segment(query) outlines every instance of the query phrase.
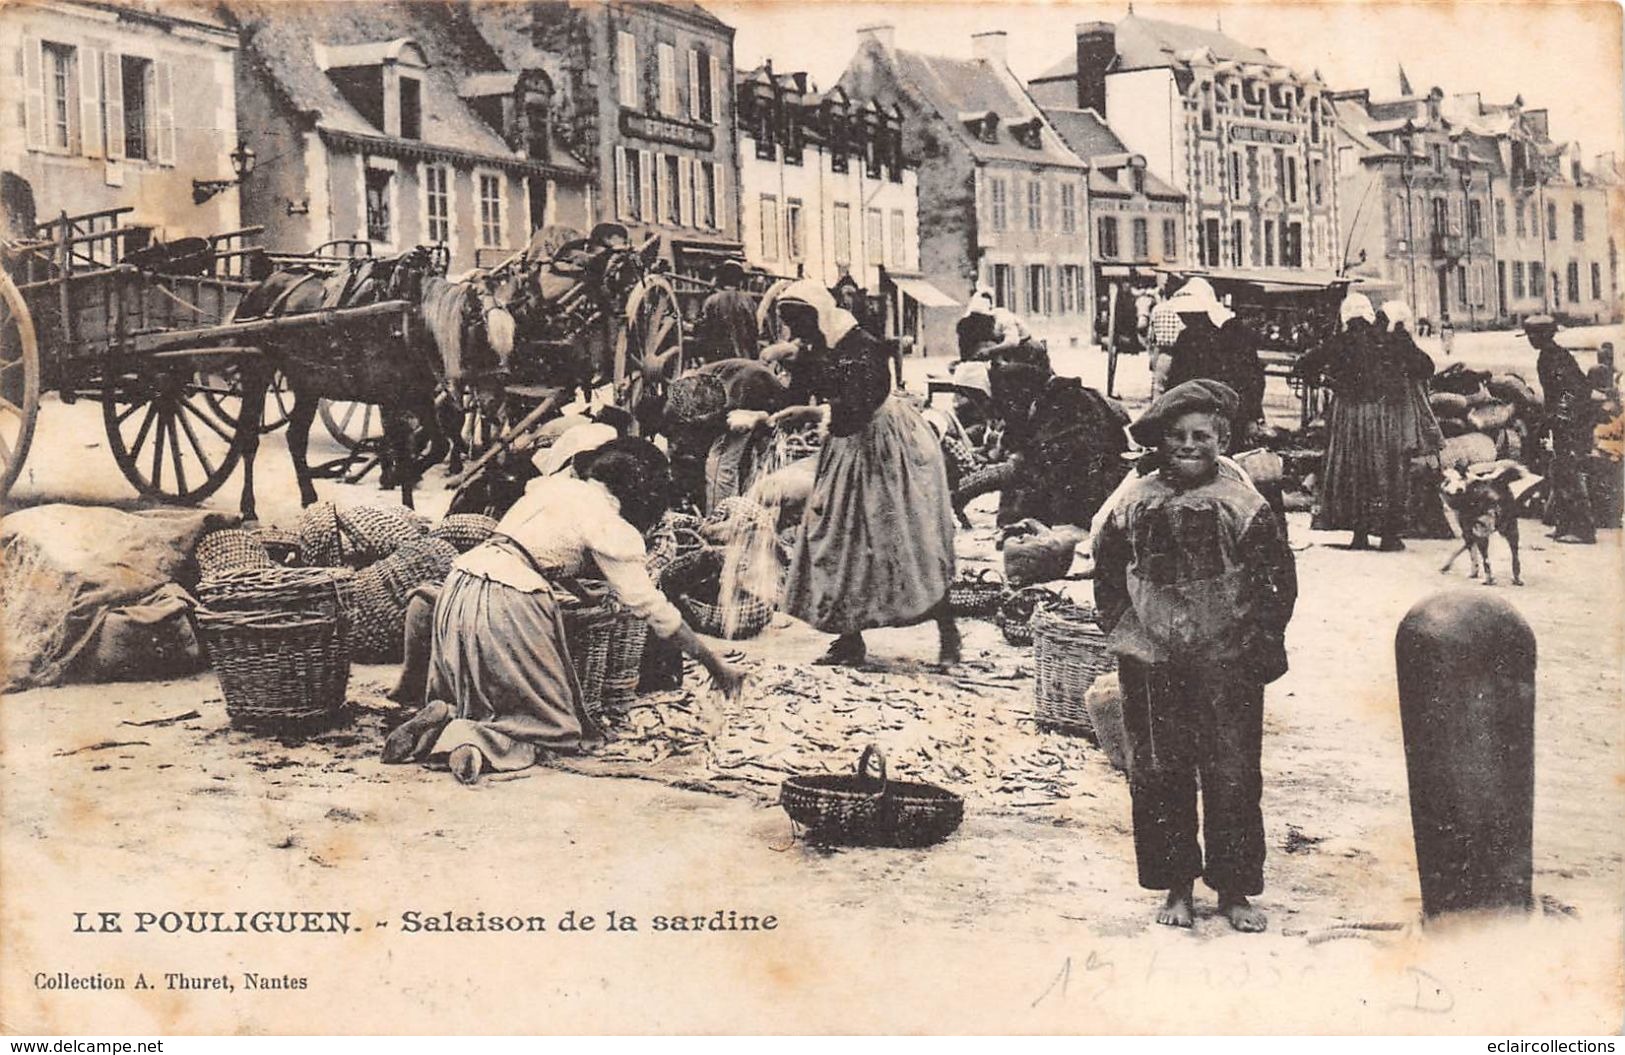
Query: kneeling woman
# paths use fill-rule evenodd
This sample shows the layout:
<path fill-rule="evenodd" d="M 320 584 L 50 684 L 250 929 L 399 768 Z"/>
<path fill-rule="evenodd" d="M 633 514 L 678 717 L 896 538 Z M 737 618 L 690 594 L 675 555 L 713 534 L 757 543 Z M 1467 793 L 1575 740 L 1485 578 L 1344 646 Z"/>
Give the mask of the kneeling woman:
<path fill-rule="evenodd" d="M 801 280 L 788 287 L 777 302 L 779 315 L 794 341 L 765 350 L 762 358 L 785 360 L 792 378 L 791 393 L 827 402 L 829 436 L 819 456 L 813 489 L 800 527 L 786 582 L 784 610 L 823 631 L 839 635 L 820 663 L 857 665 L 866 658 L 862 630 L 937 620 L 942 664 L 959 660 L 960 640 L 946 596 L 954 572 L 954 518 L 943 455 L 935 434 L 919 412 L 904 399 L 892 397 L 887 351 L 814 280 Z M 822 408 L 792 407 L 773 416 L 779 424 L 822 413 Z"/>
<path fill-rule="evenodd" d="M 716 685 L 732 696 L 743 676 L 698 639 L 646 575 L 643 534 L 666 510 L 671 484 L 667 458 L 645 440 L 618 439 L 575 458 L 576 478 L 556 476 L 537 481 L 499 523 L 493 537 L 457 560 L 436 605 L 427 706 L 387 737 L 382 754 L 384 763 L 445 758 L 458 780 L 472 784 L 484 770 L 511 771 L 534 765 L 540 752 L 577 749 L 601 734 L 586 710 L 566 641 L 562 605 L 570 599 L 569 583 L 577 575 L 600 573 L 617 600 L 645 620 L 656 635 L 673 640 L 707 669 Z"/>

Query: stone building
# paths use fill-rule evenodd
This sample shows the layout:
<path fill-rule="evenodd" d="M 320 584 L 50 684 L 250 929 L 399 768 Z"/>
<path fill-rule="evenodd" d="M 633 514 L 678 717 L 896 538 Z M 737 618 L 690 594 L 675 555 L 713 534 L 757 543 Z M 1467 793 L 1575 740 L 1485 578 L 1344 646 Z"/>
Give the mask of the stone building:
<path fill-rule="evenodd" d="M 1592 173 L 1581 164 L 1578 145 L 1552 142 L 1545 110 L 1525 110 L 1521 98 L 1510 104 L 1487 104 L 1476 94 L 1449 96 L 1436 87 L 1423 96 L 1409 91 L 1403 81 L 1399 98 L 1373 101 L 1368 90 L 1338 93 L 1344 206 L 1344 237 L 1351 269 L 1390 284 L 1411 301 L 1418 317 L 1437 326 L 1447 314 L 1456 329 L 1514 324 L 1526 315 L 1548 312 L 1576 322 L 1618 319 L 1617 195 L 1606 173 Z"/>
<path fill-rule="evenodd" d="M 1329 94 L 1317 74 L 1303 76 L 1258 49 L 1216 32 L 1130 14 L 1117 23 L 1079 23 L 1072 52 L 1027 86 L 1040 105 L 1091 110 L 1107 121 L 1131 152 L 1144 156 L 1150 169 L 1186 195 L 1185 224 L 1197 264 L 1211 270 L 1331 272 L 1337 262 L 1338 204 Z"/>
<path fill-rule="evenodd" d="M 972 59 L 948 58 L 898 48 L 890 25 L 860 30 L 860 45 L 838 84 L 851 96 L 898 108 L 902 114 L 904 151 L 918 166 L 920 272 L 935 287 L 958 301 L 980 286 L 1024 321 L 1035 336 L 1068 344 L 1088 340 L 1091 292 L 1086 168 L 1054 130 L 1006 64 L 1006 34 L 997 31 L 974 36 Z M 952 348 L 953 335 L 928 324 L 925 342 L 933 348 Z"/>
<path fill-rule="evenodd" d="M 224 233 L 241 227 L 236 189 L 193 202 L 193 180 L 231 180 L 238 121 L 232 82 L 238 37 L 210 8 L 182 3 L 128 3 L 120 5 L 63 0 L 51 3 L 20 2 L 0 5 L 0 97 L 8 101 L 0 115 L 0 172 L 5 173 L 7 225 L 26 226 L 29 206 L 37 221 L 129 206 L 119 224 L 152 228 L 158 238 Z"/>
<path fill-rule="evenodd" d="M 1066 143 L 1088 166 L 1088 207 L 1090 228 L 1094 237 L 1095 334 L 1104 335 L 1109 317 L 1110 299 L 1134 289 L 1154 286 L 1158 267 L 1176 267 L 1190 264 L 1185 247 L 1185 195 L 1150 170 L 1145 156 L 1132 152 L 1095 111 L 1064 107 L 1045 107 L 1044 114 Z"/>
<path fill-rule="evenodd" d="M 819 93 L 804 73 L 776 73 L 770 63 L 738 76 L 742 228 L 747 260 L 757 269 L 784 277 L 810 277 L 831 288 L 847 280 L 879 305 L 887 334 L 911 337 L 918 346 L 930 312 L 950 312 L 945 324 L 954 322 L 961 303 L 930 284 L 919 274 L 917 172 L 903 151 L 903 118 L 899 108 L 851 98 L 839 86 Z"/>
<path fill-rule="evenodd" d="M 575 155 L 585 161 L 593 176 L 585 223 L 613 221 L 625 224 L 638 240 L 660 234 L 663 255 L 681 271 L 707 276 L 718 259 L 741 256 L 733 81 L 733 28 L 689 0 L 587 0 L 526 4 L 494 0 L 468 0 L 455 16 L 491 46 L 509 70 L 543 70 L 556 89 L 555 107 L 560 133 Z"/>
<path fill-rule="evenodd" d="M 550 223 L 585 224 L 590 170 L 568 147 L 550 121 L 553 87 L 545 73 L 509 70 L 481 38 L 462 31 L 449 6 L 434 4 L 329 2 L 302 8 L 299 19 L 289 18 L 281 4 L 234 0 L 227 9 L 242 33 L 237 99 L 245 136 L 260 160 L 243 185 L 244 222 L 265 226 L 265 245 L 278 250 L 307 251 L 332 240 L 354 240 L 381 254 L 423 244 L 445 244 L 451 253 L 453 272 L 497 262 L 527 244 L 533 231 Z"/>
<path fill-rule="evenodd" d="M 1394 100 L 1372 101 L 1366 91 L 1337 93 L 1340 188 L 1344 207 L 1341 239 L 1345 266 L 1408 301 L 1420 325 L 1437 329 L 1447 318 L 1456 329 L 1474 328 L 1495 322 L 1502 313 L 1496 279 L 1496 233 L 1490 183 L 1496 164 L 1477 149 L 1442 114 L 1443 93 L 1436 89 L 1426 95 L 1406 94 Z"/>

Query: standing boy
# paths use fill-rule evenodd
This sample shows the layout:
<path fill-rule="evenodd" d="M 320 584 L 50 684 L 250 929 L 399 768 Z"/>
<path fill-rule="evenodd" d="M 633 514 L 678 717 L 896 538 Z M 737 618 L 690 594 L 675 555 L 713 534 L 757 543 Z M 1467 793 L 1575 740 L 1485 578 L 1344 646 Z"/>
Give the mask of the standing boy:
<path fill-rule="evenodd" d="M 1247 900 L 1263 890 L 1264 833 L 1262 824 L 1260 759 L 1264 686 L 1287 670 L 1283 636 L 1297 597 L 1294 561 L 1276 518 L 1257 491 L 1217 469 L 1239 400 L 1234 390 L 1219 382 L 1196 379 L 1165 392 L 1129 430 L 1139 443 L 1156 447 L 1159 468 L 1138 481 L 1103 524 L 1094 542 L 1097 617 L 1119 659 L 1125 726 L 1130 748 L 1133 825 L 1139 880 L 1144 888 L 1169 892 L 1156 921 L 1181 928 L 1193 925 L 1193 882 L 1200 876 L 1219 895 L 1219 910 L 1238 931 L 1262 931 L 1268 919 Z M 1197 786 L 1201 789 L 1205 849 L 1198 839 Z"/>

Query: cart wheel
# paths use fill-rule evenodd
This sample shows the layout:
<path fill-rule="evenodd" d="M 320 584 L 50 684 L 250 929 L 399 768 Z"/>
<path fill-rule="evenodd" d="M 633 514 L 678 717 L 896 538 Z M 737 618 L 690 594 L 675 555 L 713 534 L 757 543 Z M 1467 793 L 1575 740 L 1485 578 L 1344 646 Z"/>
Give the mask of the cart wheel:
<path fill-rule="evenodd" d="M 145 496 L 194 505 L 217 491 L 231 475 L 241 455 L 237 438 L 239 427 L 220 418 L 209 406 L 195 368 L 180 359 L 167 368 L 128 363 L 109 367 L 104 377 L 102 397 L 104 424 L 113 454 L 126 478 Z"/>
<path fill-rule="evenodd" d="M 381 441 L 384 436 L 381 409 L 374 404 L 342 400 L 330 400 L 323 398 L 319 404 L 319 415 L 330 435 L 348 450 L 355 450 L 368 441 Z"/>
<path fill-rule="evenodd" d="M 38 413 L 40 370 L 36 333 L 30 313 L 19 291 L 5 273 L 0 272 L 0 499 L 3 499 L 18 476 L 29 449 Z"/>
<path fill-rule="evenodd" d="M 197 379 L 200 393 L 218 418 L 235 430 L 241 405 L 241 376 L 239 368 L 234 364 L 222 365 L 217 364 L 200 369 Z M 291 384 L 280 369 L 273 374 L 272 384 L 267 392 L 261 423 L 261 434 L 270 434 L 286 425 L 295 398 Z"/>
<path fill-rule="evenodd" d="M 628 411 L 635 408 L 648 386 L 663 386 L 665 377 L 650 377 L 645 371 L 654 369 L 656 358 L 675 350 L 676 362 L 666 370 L 666 377 L 675 377 L 683 370 L 683 342 L 681 309 L 675 289 L 669 279 L 656 275 L 645 278 L 628 300 L 624 324 L 616 338 L 613 377 L 617 402 Z"/>

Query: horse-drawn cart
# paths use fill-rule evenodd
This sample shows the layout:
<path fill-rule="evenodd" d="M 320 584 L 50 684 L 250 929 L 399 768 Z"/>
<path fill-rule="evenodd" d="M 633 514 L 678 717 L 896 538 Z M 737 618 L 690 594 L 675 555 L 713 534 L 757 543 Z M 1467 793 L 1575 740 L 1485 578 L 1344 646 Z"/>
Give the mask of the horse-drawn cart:
<path fill-rule="evenodd" d="M 465 395 L 482 390 L 499 439 L 562 408 L 574 391 L 611 383 L 616 401 L 630 404 L 649 380 L 644 365 L 682 345 L 681 311 L 671 281 L 648 270 L 648 250 L 612 242 L 613 231 L 528 251 L 470 283 L 446 284 L 444 252 L 425 248 L 388 261 L 352 260 L 337 252 L 278 257 L 246 242 L 258 229 L 148 246 L 149 230 L 121 223 L 127 208 L 42 223 L 31 239 L 0 246 L 0 498 L 15 484 L 34 438 L 42 394 L 55 390 L 63 401 L 100 400 L 109 445 L 122 472 L 144 497 L 195 504 L 219 489 L 246 455 L 250 468 L 262 428 L 275 427 L 292 413 L 282 396 L 325 399 L 384 404 L 423 393 L 381 391 L 396 369 L 426 382 L 430 405 L 437 388 Z M 494 370 L 460 372 L 447 343 L 465 353 L 477 343 L 482 350 L 504 343 Z M 311 500 L 302 456 L 310 416 L 289 440 L 305 499 Z M 452 314 L 430 317 L 424 292 L 435 282 Z M 505 315 L 507 342 L 490 342 L 484 328 Z M 252 516 L 252 468 L 245 475 L 244 513 Z M 431 410 L 417 424 L 436 428 Z M 410 472 L 404 475 L 403 494 L 409 502 Z M 278 397 L 267 411 L 266 392 Z"/>

